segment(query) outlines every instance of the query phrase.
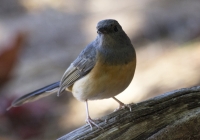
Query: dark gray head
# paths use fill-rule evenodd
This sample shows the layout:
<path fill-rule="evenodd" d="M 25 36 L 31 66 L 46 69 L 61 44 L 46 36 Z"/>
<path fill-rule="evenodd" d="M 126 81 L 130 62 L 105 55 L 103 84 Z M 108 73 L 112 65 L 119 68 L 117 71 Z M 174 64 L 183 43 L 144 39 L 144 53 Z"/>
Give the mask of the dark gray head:
<path fill-rule="evenodd" d="M 128 46 L 132 46 L 130 40 L 126 34 L 123 30 L 119 23 L 116 20 L 112 19 L 104 19 L 106 20 L 99 21 L 96 28 L 97 28 L 97 31 L 98 35 L 96 39 L 96 43 L 97 41 L 101 47 L 108 47 L 121 48 L 123 45 L 123 47 L 127 45 Z"/>
<path fill-rule="evenodd" d="M 107 20 L 103 20 L 99 22 L 98 23 L 96 29 L 97 27 L 97 33 L 100 34 L 106 34 L 115 33 L 123 31 L 121 26 L 120 25 L 116 20 L 112 19 L 105 19 Z"/>
<path fill-rule="evenodd" d="M 98 35 L 95 41 L 98 51 L 98 53 L 104 63 L 109 63 L 110 65 L 119 64 L 126 64 L 130 61 L 132 61 L 135 56 L 135 52 L 133 47 L 129 38 L 123 30 L 119 23 L 115 20 L 111 19 L 108 19 L 98 22 L 96 29 L 97 27 L 97 31 Z"/>

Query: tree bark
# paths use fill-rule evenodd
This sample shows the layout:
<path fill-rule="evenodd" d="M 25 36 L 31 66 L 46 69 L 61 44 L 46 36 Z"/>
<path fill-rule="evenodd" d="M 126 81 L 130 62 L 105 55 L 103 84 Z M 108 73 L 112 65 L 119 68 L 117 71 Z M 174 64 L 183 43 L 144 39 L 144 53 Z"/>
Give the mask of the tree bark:
<path fill-rule="evenodd" d="M 141 102 L 137 104 L 131 104 L 132 112 L 129 111 L 129 109 L 125 109 L 119 110 L 113 113 L 102 118 L 101 119 L 103 120 L 98 122 L 98 125 L 102 127 L 104 130 L 93 127 L 93 131 L 87 124 L 65 135 L 57 140 L 69 140 L 73 139 L 90 140 L 92 139 L 97 140 L 114 140 L 112 139 L 121 140 L 158 140 L 170 140 L 179 139 L 183 140 L 194 139 L 200 140 L 200 86 L 195 87 L 181 89 L 169 92 L 151 99 Z"/>

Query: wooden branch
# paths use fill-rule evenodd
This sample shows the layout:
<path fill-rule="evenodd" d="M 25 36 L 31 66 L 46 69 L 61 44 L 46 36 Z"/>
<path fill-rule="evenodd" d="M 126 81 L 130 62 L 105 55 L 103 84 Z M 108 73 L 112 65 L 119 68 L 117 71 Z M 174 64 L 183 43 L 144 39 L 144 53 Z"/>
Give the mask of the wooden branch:
<path fill-rule="evenodd" d="M 169 92 L 146 101 L 141 102 L 137 104 L 132 104 L 132 113 L 127 109 L 122 109 L 100 119 L 104 121 L 99 121 L 99 125 L 104 129 L 102 130 L 94 127 L 92 131 L 88 125 L 83 126 L 69 133 L 58 139 L 59 140 L 69 140 L 80 139 L 89 140 L 93 139 L 98 140 L 114 140 L 112 139 L 121 140 L 128 140 L 132 139 L 137 140 L 158 140 L 165 139 L 163 140 L 184 139 L 200 139 L 200 86 L 196 86 L 198 87 L 186 88 L 177 90 Z"/>

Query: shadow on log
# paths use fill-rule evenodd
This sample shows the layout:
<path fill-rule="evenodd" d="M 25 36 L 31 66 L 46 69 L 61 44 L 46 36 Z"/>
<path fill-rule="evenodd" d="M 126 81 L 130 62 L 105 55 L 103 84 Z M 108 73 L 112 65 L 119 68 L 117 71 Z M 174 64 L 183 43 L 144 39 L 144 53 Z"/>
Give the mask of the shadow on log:
<path fill-rule="evenodd" d="M 102 118 L 101 119 L 103 120 L 98 123 L 104 130 L 99 129 L 95 127 L 91 131 L 90 126 L 86 125 L 79 128 L 69 133 L 58 139 L 59 140 L 68 140 L 77 139 L 92 140 L 90 139 L 99 140 L 105 139 L 108 140 L 131 140 L 129 139 L 138 140 L 181 140 L 196 140 L 200 140 L 200 86 L 196 86 L 198 87 L 186 88 L 177 90 L 169 92 L 151 99 L 141 102 L 137 104 L 132 104 L 132 113 L 127 109 L 120 110 Z"/>

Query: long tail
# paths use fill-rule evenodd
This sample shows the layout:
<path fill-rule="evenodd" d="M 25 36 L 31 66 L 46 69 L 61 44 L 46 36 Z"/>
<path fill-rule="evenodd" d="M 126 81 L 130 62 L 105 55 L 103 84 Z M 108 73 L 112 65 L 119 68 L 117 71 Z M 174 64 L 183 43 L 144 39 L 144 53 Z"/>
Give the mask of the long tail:
<path fill-rule="evenodd" d="M 60 82 L 56 82 L 56 83 L 51 84 L 42 88 L 32 92 L 20 97 L 12 102 L 11 106 L 6 109 L 8 110 L 13 107 L 16 107 L 29 102 L 32 102 L 39 99 L 57 92 L 59 88 Z"/>

